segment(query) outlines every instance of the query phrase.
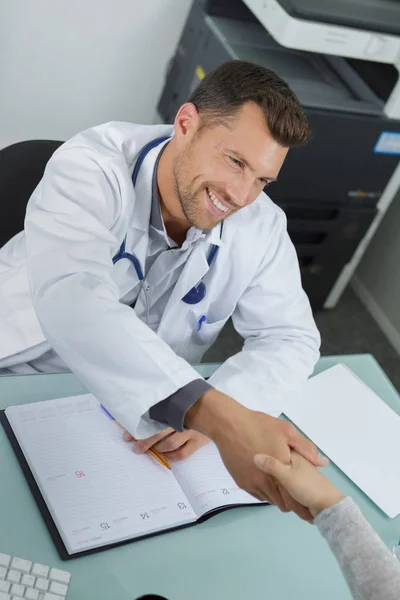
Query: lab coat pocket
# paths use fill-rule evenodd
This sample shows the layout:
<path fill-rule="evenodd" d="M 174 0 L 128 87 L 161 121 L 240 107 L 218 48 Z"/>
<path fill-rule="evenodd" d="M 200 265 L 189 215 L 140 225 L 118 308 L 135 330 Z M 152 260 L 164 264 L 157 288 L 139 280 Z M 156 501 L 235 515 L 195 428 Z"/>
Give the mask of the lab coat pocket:
<path fill-rule="evenodd" d="M 204 354 L 212 345 L 228 319 L 229 315 L 225 318 L 212 322 L 208 322 L 207 316 L 192 310 L 189 314 L 187 332 L 183 352 L 185 359 L 192 363 L 199 362 Z"/>

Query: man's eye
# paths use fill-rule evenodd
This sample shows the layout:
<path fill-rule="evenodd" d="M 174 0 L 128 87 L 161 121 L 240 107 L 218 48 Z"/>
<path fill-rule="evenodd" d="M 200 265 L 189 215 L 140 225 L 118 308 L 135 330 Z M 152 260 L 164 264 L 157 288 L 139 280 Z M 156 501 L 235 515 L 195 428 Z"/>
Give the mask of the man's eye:
<path fill-rule="evenodd" d="M 260 181 L 261 184 L 266 187 L 270 185 L 270 181 L 269 181 L 265 179 L 261 178 Z"/>
<path fill-rule="evenodd" d="M 231 160 L 235 165 L 240 167 L 241 169 L 243 165 L 242 165 L 241 161 L 233 157 L 230 157 Z"/>

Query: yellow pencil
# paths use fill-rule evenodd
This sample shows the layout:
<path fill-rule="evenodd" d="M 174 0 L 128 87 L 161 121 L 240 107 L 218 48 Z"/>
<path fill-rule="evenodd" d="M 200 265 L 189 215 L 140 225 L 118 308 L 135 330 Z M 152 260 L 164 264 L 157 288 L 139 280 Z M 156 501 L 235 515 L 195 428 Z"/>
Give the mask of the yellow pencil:
<path fill-rule="evenodd" d="M 155 449 L 151 448 L 149 448 L 148 452 L 162 465 L 167 468 L 167 469 L 172 470 L 170 465 L 166 459 L 159 453 Z M 100 405 L 102 409 L 119 427 L 123 428 L 121 424 L 117 421 L 114 418 L 104 406 L 100 404 Z M 161 441 L 171 436 L 171 435 L 176 432 L 172 432 L 164 437 Z"/>
<path fill-rule="evenodd" d="M 153 448 L 150 448 L 148 451 L 158 462 L 170 470 L 171 470 L 171 467 L 167 460 Z"/>

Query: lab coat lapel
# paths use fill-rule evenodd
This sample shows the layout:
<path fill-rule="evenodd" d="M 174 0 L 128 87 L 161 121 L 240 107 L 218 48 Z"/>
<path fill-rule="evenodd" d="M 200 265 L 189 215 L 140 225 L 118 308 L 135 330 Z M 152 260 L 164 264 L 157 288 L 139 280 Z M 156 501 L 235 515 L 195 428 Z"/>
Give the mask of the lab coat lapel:
<path fill-rule="evenodd" d="M 130 222 L 126 236 L 126 244 L 125 251 L 135 255 L 141 266 L 143 273 L 145 273 L 145 262 L 148 244 L 148 237 L 152 199 L 152 181 L 155 162 L 163 144 L 161 144 L 150 151 L 141 165 L 135 187 L 133 189 L 133 207 Z M 121 298 L 131 291 L 138 284 L 139 280 L 134 266 L 131 261 L 126 258 L 115 263 L 115 267 L 119 283 L 120 295 Z"/>

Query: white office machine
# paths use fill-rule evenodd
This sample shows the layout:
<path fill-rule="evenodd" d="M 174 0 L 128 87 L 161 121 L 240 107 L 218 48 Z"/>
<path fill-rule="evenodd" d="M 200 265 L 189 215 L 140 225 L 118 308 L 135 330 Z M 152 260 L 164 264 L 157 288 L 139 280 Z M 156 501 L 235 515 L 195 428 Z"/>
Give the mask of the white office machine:
<path fill-rule="evenodd" d="M 396 0 L 335 0 L 328 2 L 317 0 L 244 0 L 245 3 L 278 44 L 287 48 L 391 65 L 400 73 L 400 2 Z M 371 239 L 400 186 L 400 169 L 399 164 L 388 181 L 377 205 L 377 213 L 349 262 L 345 265 L 324 304 L 328 308 L 334 307 L 361 259 Z M 400 76 L 384 101 L 383 111 L 388 118 L 400 121 Z M 400 135 L 389 131 L 381 140 L 383 144 L 383 151 L 400 156 Z M 371 70 L 372 79 L 379 78 L 379 69 Z"/>

